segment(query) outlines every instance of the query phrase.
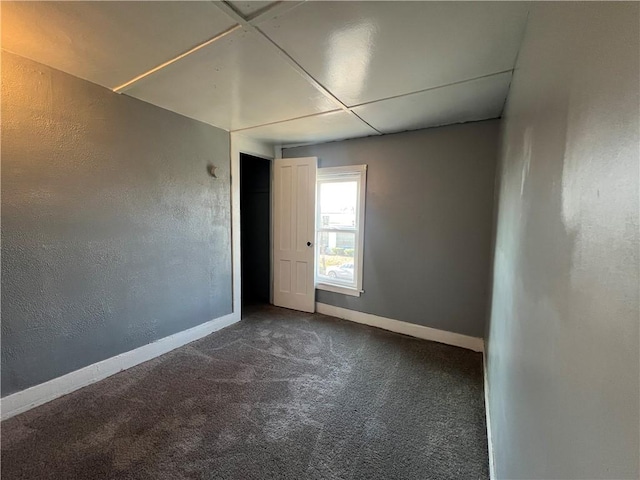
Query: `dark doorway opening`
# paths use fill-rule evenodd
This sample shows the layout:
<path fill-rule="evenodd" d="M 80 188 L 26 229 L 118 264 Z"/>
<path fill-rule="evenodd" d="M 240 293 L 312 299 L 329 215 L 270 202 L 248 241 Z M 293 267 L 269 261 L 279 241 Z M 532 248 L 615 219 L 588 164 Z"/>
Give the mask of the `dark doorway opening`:
<path fill-rule="evenodd" d="M 241 224 L 241 249 L 242 299 L 243 314 L 255 306 L 270 303 L 270 286 L 271 282 L 270 261 L 271 244 L 270 239 L 271 211 L 271 161 L 245 154 L 240 155 L 240 196 Z"/>

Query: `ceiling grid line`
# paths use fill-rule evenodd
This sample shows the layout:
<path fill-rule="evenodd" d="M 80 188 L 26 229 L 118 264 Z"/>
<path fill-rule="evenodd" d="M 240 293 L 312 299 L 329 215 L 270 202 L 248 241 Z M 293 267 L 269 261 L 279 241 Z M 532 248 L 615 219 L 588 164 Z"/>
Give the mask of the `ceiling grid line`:
<path fill-rule="evenodd" d="M 137 82 L 186 57 L 196 52 L 201 49 L 206 47 L 241 28 L 241 25 L 237 24 L 222 32 L 175 57 L 139 75 L 119 86 L 113 88 L 113 91 L 117 93 L 123 93 L 129 87 L 130 87 Z"/>
<path fill-rule="evenodd" d="M 263 20 L 276 14 L 281 14 L 304 3 L 305 0 L 295 2 L 287 2 L 281 1 L 265 8 L 246 18 L 236 11 L 231 6 L 231 11 L 224 9 L 221 10 L 237 23 L 211 38 L 149 70 L 112 89 L 115 93 L 123 93 L 129 87 L 135 83 L 188 56 L 243 27 L 252 26 Z M 211 2 L 217 6 L 222 2 L 216 1 Z"/>
<path fill-rule="evenodd" d="M 255 25 L 240 14 L 226 1 L 213 2 L 216 6 L 244 28 L 253 33 L 264 42 L 272 47 L 278 54 L 283 59 L 300 75 L 316 89 L 334 103 L 342 110 L 358 120 L 374 131 L 379 136 L 383 133 L 372 126 L 357 115 L 350 108 L 331 92 L 306 70 L 287 52 Z M 265 13 L 255 18 L 262 18 L 265 14 L 271 12 L 267 11 Z M 319 115 L 329 112 L 322 112 L 316 115 Z M 277 123 L 292 120 L 288 119 Z M 258 125 L 251 127 L 255 129 Z M 302 4 L 302 2 L 296 5 Z M 258 20 L 253 21 L 258 22 Z"/>
<path fill-rule="evenodd" d="M 273 4 L 246 17 L 245 20 L 249 22 L 253 25 L 256 25 L 268 18 L 278 15 L 282 15 L 286 12 L 303 4 L 307 0 L 292 1 L 294 0 L 282 0 Z"/>
<path fill-rule="evenodd" d="M 330 4 L 305 0 L 281 1 L 212 0 L 201 2 L 160 2 L 156 7 L 146 2 L 8 2 L 2 17 L 2 48 L 143 101 L 232 132 L 240 132 L 261 141 L 288 144 L 338 140 L 496 118 L 501 116 L 526 30 L 528 8 L 514 2 L 499 3 L 413 2 L 338 2 Z M 86 38 L 82 49 L 70 48 L 65 38 Z"/>
<path fill-rule="evenodd" d="M 347 108 L 354 109 L 363 106 L 369 105 L 384 101 L 397 99 L 434 90 L 467 83 L 478 80 L 513 72 L 513 68 L 501 71 L 492 73 L 472 78 L 427 88 L 392 96 L 381 98 L 374 100 L 353 105 Z"/>
<path fill-rule="evenodd" d="M 381 134 L 384 134 L 363 119 L 353 110 L 359 107 L 367 106 L 382 102 L 389 100 L 393 100 L 418 94 L 430 91 L 471 82 L 478 80 L 513 72 L 513 69 L 509 69 L 502 71 L 476 77 L 446 84 L 392 96 L 378 99 L 367 102 L 346 106 L 346 110 L 350 111 L 362 121 Z M 233 132 L 243 131 L 286 122 L 325 114 L 326 113 L 331 113 L 337 110 L 327 112 L 317 113 L 284 120 L 280 120 L 263 124 L 246 127 L 240 129 L 230 130 Z"/>
<path fill-rule="evenodd" d="M 235 133 L 253 129 L 256 128 L 270 126 L 292 121 L 300 120 L 318 116 L 319 115 L 325 115 L 331 113 L 341 112 L 343 110 L 337 109 L 319 113 L 314 113 L 297 117 L 291 118 L 284 120 L 279 120 L 258 125 L 230 130 L 231 133 Z"/>

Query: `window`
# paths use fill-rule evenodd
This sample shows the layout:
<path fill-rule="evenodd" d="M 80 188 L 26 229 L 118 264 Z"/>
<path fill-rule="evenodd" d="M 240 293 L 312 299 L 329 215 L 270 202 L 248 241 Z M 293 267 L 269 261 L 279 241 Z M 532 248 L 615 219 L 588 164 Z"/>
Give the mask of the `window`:
<path fill-rule="evenodd" d="M 362 273 L 366 172 L 366 165 L 344 167 L 320 168 L 317 175 L 316 264 L 316 288 L 356 296 L 362 294 Z"/>

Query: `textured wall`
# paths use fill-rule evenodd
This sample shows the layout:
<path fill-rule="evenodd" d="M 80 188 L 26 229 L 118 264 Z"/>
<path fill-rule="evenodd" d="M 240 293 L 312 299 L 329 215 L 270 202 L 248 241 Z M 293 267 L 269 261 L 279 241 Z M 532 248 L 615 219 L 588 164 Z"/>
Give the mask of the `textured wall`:
<path fill-rule="evenodd" d="M 230 182 L 229 177 L 229 135 L 221 130 L 122 95 L 14 55 L 2 51 L 2 396 L 7 395 L 231 312 Z M 217 164 L 219 180 L 212 179 L 206 171 L 210 162 Z"/>
<path fill-rule="evenodd" d="M 638 206 L 639 156 L 639 5 L 613 2 L 539 4 L 532 11 L 509 96 L 503 131 L 492 309 L 488 339 L 488 371 L 490 406 L 497 475 L 498 479 L 618 479 L 639 477 L 639 244 Z"/>
<path fill-rule="evenodd" d="M 496 120 L 288 149 L 283 152 L 285 157 L 318 156 L 320 167 L 368 164 L 366 202 L 363 276 L 364 293 L 360 298 L 317 290 L 317 301 L 337 306 L 440 329 L 479 337 L 483 336 L 487 309 L 495 165 L 497 157 L 499 121 Z"/>

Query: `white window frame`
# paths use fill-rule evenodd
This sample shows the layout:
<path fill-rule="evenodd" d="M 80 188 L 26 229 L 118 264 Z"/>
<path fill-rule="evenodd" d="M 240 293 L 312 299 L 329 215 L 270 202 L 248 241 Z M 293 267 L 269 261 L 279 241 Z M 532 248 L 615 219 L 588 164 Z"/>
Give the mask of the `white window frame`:
<path fill-rule="evenodd" d="M 315 289 L 329 291 L 359 297 L 363 292 L 363 266 L 364 232 L 367 165 L 355 165 L 353 166 L 318 168 L 317 172 L 316 227 L 316 245 L 319 245 L 320 234 L 324 231 L 340 233 L 355 233 L 355 240 L 356 252 L 354 252 L 354 265 L 355 287 L 329 282 L 325 279 L 319 279 L 317 266 L 318 262 L 318 248 L 315 249 Z M 320 184 L 325 182 L 332 183 L 339 181 L 354 181 L 358 184 L 358 201 L 356 217 L 356 226 L 352 229 L 323 229 L 320 214 Z"/>

